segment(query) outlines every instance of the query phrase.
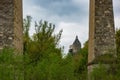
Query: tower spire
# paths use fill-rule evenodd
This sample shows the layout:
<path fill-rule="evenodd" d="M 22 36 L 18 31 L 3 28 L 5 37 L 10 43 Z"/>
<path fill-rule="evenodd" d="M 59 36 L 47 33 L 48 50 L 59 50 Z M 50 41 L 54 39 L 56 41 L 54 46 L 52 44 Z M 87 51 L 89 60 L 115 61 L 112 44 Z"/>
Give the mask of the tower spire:
<path fill-rule="evenodd" d="M 71 46 L 70 44 L 70 47 L 69 52 L 75 55 L 76 54 L 80 51 L 81 47 L 81 44 L 78 38 L 78 36 L 76 36 L 75 40 Z"/>
<path fill-rule="evenodd" d="M 76 39 L 78 39 L 78 36 L 76 34 Z"/>

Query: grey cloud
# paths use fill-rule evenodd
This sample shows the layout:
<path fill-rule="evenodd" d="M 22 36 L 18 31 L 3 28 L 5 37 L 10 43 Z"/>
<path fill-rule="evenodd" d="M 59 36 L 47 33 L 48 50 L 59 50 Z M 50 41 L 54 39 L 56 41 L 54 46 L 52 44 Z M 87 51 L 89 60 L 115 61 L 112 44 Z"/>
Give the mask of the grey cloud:
<path fill-rule="evenodd" d="M 84 7 L 82 7 L 84 5 L 81 4 L 81 7 L 78 7 L 76 4 L 73 4 L 72 0 L 30 0 L 29 3 L 30 1 L 31 5 L 36 5 L 38 7 L 42 7 L 48 11 L 48 12 L 52 12 L 53 14 L 57 14 L 59 16 L 71 15 L 75 13 L 79 13 L 83 14 L 84 12 Z"/>
<path fill-rule="evenodd" d="M 41 19 L 46 20 L 55 24 L 56 24 L 57 28 L 56 26 L 57 30 L 59 27 L 59 29 L 63 28 L 63 36 L 61 45 L 66 45 L 68 50 L 68 46 L 71 44 L 77 34 L 80 38 L 80 40 L 83 44 L 88 38 L 88 31 L 89 23 L 88 25 L 89 21 L 88 23 L 89 15 L 89 0 L 85 1 L 81 0 L 23 0 L 24 6 L 23 5 L 24 9 L 24 16 L 26 15 L 25 12 L 26 13 L 30 14 L 33 18 L 33 19 L 38 21 L 39 20 Z M 114 8 L 115 18 L 115 22 L 117 26 L 120 26 L 119 22 L 120 14 L 120 9 L 119 4 L 120 6 L 120 0 L 113 0 L 114 2 Z M 63 24 L 60 25 L 61 22 L 63 22 L 68 25 L 67 26 Z M 74 23 L 74 25 L 68 24 L 70 23 Z M 72 34 L 75 32 L 77 32 L 76 34 Z M 67 43 L 68 41 L 70 43 Z M 65 35 L 68 34 L 67 36 Z M 116 18 L 117 16 L 117 20 Z M 67 39 L 67 42 L 66 41 Z"/>

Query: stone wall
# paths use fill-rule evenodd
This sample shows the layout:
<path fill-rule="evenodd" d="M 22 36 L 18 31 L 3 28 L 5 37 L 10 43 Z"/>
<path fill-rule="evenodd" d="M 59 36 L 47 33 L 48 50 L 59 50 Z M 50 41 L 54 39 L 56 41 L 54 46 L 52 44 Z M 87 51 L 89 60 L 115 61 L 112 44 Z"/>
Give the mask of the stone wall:
<path fill-rule="evenodd" d="M 21 0 L 0 0 L 0 49 L 2 49 L 4 47 L 10 47 L 14 48 L 13 47 L 19 51 L 20 52 L 22 52 L 22 45 L 23 47 L 22 40 L 22 4 Z"/>
<path fill-rule="evenodd" d="M 113 9 L 113 5 L 112 0 L 90 0 L 90 17 L 89 32 L 89 50 L 88 59 L 88 63 L 90 63 L 96 58 L 100 56 L 100 55 L 109 54 L 115 53 L 115 36 L 114 21 Z M 112 51 L 114 52 L 109 52 Z"/>
<path fill-rule="evenodd" d="M 14 45 L 16 49 L 20 52 L 23 50 L 23 24 L 22 11 L 22 0 L 14 0 L 14 34 L 15 32 L 14 37 Z"/>

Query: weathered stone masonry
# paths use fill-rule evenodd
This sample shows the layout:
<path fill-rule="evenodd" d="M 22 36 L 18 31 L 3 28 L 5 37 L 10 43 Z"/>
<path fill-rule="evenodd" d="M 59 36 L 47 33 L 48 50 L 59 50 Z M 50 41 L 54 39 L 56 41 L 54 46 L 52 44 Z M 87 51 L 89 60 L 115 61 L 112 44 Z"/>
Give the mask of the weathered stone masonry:
<path fill-rule="evenodd" d="M 90 0 L 90 17 L 89 21 L 90 19 L 89 28 L 89 49 L 88 60 L 88 64 L 93 62 L 96 59 L 94 58 L 98 58 L 101 55 L 109 53 L 111 53 L 113 52 L 108 51 L 110 50 L 114 50 L 113 51 L 114 54 L 116 52 L 114 52 L 116 47 L 115 46 L 115 36 L 114 21 L 113 9 L 113 5 L 112 0 Z M 88 68 L 88 70 L 91 69 L 91 65 L 89 65 Z"/>
<path fill-rule="evenodd" d="M 20 52 L 22 52 L 23 47 L 22 32 L 22 0 L 0 0 L 0 49 L 2 49 L 4 47 L 13 47 Z"/>

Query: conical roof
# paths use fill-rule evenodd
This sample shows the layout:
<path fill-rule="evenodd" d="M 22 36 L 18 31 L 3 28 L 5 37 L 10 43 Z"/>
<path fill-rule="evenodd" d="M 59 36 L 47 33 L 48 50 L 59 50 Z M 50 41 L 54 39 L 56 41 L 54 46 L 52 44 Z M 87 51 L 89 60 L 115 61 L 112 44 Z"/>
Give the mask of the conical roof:
<path fill-rule="evenodd" d="M 78 38 L 78 36 L 76 36 L 76 38 L 74 42 L 73 41 L 73 46 L 80 48 L 81 48 L 81 44 Z"/>
<path fill-rule="evenodd" d="M 81 48 L 81 44 L 78 38 L 78 37 L 77 35 L 72 45 L 70 45 L 70 47 L 69 52 L 73 54 L 71 55 L 74 55 L 79 52 Z"/>

